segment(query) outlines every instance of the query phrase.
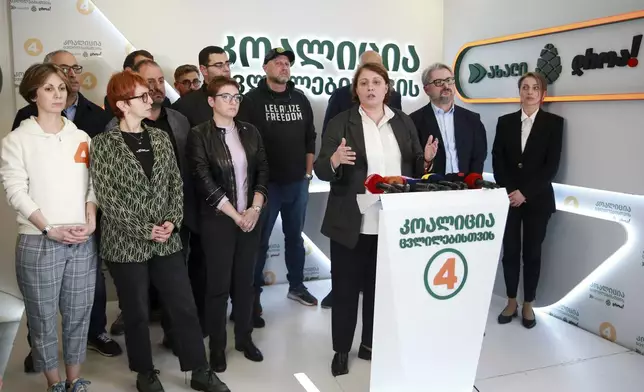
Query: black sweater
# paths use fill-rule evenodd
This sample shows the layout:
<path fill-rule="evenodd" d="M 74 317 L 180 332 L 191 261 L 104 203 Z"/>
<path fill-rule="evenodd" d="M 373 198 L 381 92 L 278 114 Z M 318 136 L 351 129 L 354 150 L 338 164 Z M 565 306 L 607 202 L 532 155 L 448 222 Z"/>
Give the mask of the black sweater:
<path fill-rule="evenodd" d="M 264 78 L 259 82 L 258 87 L 250 91 L 244 96 L 237 119 L 255 125 L 259 130 L 263 140 L 269 166 L 269 180 L 276 183 L 285 184 L 304 179 L 306 172 L 306 154 L 315 154 L 315 144 L 316 134 L 314 124 L 313 112 L 310 103 L 302 91 L 295 89 L 293 82 L 288 82 L 286 91 L 280 93 L 271 91 Z"/>

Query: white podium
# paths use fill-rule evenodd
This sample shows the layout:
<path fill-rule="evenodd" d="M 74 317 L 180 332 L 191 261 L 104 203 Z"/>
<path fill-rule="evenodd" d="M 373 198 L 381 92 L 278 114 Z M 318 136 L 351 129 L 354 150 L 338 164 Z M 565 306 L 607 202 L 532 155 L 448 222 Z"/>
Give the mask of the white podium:
<path fill-rule="evenodd" d="M 374 325 L 374 334 L 370 392 L 471 392 L 474 384 L 502 242 L 509 204 L 506 189 L 368 195 L 358 195 L 358 203 L 362 212 L 375 206 L 382 209 L 380 213 Z"/>

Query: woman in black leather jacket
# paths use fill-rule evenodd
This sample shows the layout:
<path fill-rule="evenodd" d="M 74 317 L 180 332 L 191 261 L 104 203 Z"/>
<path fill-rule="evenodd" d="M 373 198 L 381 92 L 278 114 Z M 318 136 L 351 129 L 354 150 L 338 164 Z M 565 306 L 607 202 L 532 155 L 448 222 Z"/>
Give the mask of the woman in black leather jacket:
<path fill-rule="evenodd" d="M 254 295 L 253 280 L 255 259 L 259 244 L 259 229 L 256 225 L 267 198 L 268 166 L 261 137 L 254 125 L 234 120 L 243 97 L 239 92 L 239 86 L 235 80 L 227 77 L 217 77 L 209 83 L 207 90 L 209 104 L 213 109 L 213 118 L 193 128 L 188 135 L 188 154 L 200 205 L 200 219 L 203 249 L 206 259 L 207 290 L 205 306 L 207 332 L 210 336 L 210 353 L 211 367 L 219 373 L 226 370 L 226 322 L 227 302 L 231 286 L 235 294 L 233 313 L 235 321 L 235 348 L 244 353 L 246 358 L 258 362 L 263 360 L 262 354 L 254 344 L 251 337 L 252 329 L 251 317 Z"/>

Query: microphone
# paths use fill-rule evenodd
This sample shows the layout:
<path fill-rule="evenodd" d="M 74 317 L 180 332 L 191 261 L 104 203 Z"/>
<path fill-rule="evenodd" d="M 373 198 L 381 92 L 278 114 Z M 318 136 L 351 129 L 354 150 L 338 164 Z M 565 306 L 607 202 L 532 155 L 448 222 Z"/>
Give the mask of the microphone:
<path fill-rule="evenodd" d="M 445 180 L 453 183 L 458 185 L 461 189 L 470 189 L 464 181 L 465 177 L 465 173 L 450 173 L 445 175 Z"/>
<path fill-rule="evenodd" d="M 384 178 L 384 182 L 388 184 L 406 184 L 406 181 L 404 177 L 400 176 L 385 176 Z"/>
<path fill-rule="evenodd" d="M 474 189 L 479 189 L 483 188 L 492 189 L 497 189 L 501 187 L 496 183 L 484 180 L 481 174 L 477 173 L 469 173 L 465 178 L 465 182 L 469 188 Z"/>
<path fill-rule="evenodd" d="M 446 180 L 444 176 L 436 173 L 429 173 L 424 175 L 421 179 L 425 182 L 431 183 L 432 184 L 436 184 L 443 187 L 443 190 L 459 190 L 463 188 L 459 185 Z"/>
<path fill-rule="evenodd" d="M 399 193 L 404 192 L 393 185 L 386 183 L 384 177 L 377 174 L 371 174 L 365 179 L 364 183 L 365 187 L 369 192 L 373 194 L 392 193 Z"/>

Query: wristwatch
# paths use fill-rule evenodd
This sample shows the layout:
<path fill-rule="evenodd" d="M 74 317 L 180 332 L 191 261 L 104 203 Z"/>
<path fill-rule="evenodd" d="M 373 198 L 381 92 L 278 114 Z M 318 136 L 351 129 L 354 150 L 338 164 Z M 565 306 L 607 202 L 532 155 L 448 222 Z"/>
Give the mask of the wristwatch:
<path fill-rule="evenodd" d="M 312 174 L 308 174 L 308 172 L 305 176 L 305 180 L 306 178 L 309 182 L 310 181 L 313 179 L 313 175 Z"/>
<path fill-rule="evenodd" d="M 48 225 L 42 230 L 42 234 L 45 236 L 47 236 L 49 232 L 50 231 L 54 228 L 50 225 Z"/>
<path fill-rule="evenodd" d="M 250 208 L 253 208 L 256 212 L 261 213 L 261 207 L 256 205 L 254 205 Z"/>

